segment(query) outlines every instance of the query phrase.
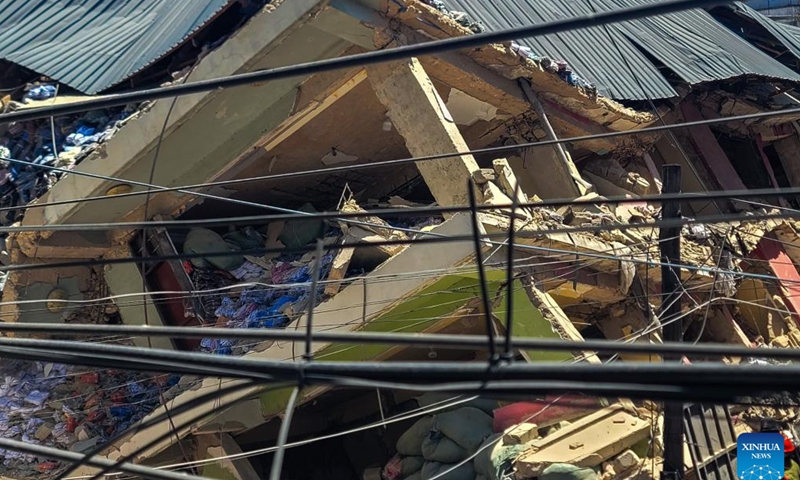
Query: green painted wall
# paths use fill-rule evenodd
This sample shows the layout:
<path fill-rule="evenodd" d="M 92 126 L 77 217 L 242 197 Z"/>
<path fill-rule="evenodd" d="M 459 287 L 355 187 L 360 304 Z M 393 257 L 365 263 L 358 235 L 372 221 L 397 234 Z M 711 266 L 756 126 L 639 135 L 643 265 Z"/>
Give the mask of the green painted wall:
<path fill-rule="evenodd" d="M 220 465 L 220 464 L 215 463 L 205 465 L 203 468 L 202 473 L 203 477 L 211 478 L 219 480 L 238 480 L 238 478 L 231 472 Z"/>
<path fill-rule="evenodd" d="M 467 303 L 471 299 L 481 295 L 476 273 L 444 276 L 411 298 L 386 313 L 367 323 L 361 331 L 374 332 L 390 332 L 417 333 L 432 325 L 439 319 L 450 314 Z M 550 324 L 530 301 L 520 281 L 515 281 L 514 286 L 514 312 L 512 318 L 514 327 L 513 332 L 514 337 L 559 338 Z M 366 361 L 374 358 L 393 347 L 390 345 L 355 345 L 333 344 L 316 353 L 314 358 L 326 361 Z M 267 418 L 284 410 L 292 389 L 289 388 L 266 393 L 261 396 L 262 414 Z M 532 361 L 544 361 L 557 362 L 572 360 L 572 354 L 565 352 L 526 351 Z M 505 279 L 505 272 L 500 270 L 487 272 L 487 282 L 491 300 L 494 299 Z M 503 291 L 502 303 L 493 313 L 504 322 L 507 308 L 507 300 Z"/>

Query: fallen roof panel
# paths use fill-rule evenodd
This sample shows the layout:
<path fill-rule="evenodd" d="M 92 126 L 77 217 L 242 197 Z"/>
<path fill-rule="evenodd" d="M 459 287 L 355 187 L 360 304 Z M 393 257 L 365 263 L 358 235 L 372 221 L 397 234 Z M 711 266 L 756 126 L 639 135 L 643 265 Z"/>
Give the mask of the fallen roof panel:
<path fill-rule="evenodd" d="M 663 65 L 691 85 L 749 75 L 800 82 L 799 75 L 763 53 L 720 23 L 704 10 L 691 10 L 609 25 L 527 39 L 519 42 L 531 48 L 533 54 L 567 61 L 575 73 L 595 84 L 602 95 L 619 100 L 639 100 L 676 97 L 677 93 L 659 68 Z M 491 3 L 480 0 L 446 0 L 445 5 L 451 9 L 464 11 L 491 30 L 541 23 L 590 14 L 594 11 L 607 11 L 638 6 L 658 0 L 582 0 L 578 2 L 560 2 L 556 0 L 497 0 Z"/>
<path fill-rule="evenodd" d="M 0 3 L 0 57 L 57 80 L 83 93 L 94 94 L 119 83 L 164 56 L 221 12 L 232 4 L 234 0 L 80 0 L 9 0 Z"/>
<path fill-rule="evenodd" d="M 722 7 L 729 9 L 738 15 L 749 19 L 757 23 L 766 30 L 780 43 L 789 50 L 794 57 L 800 60 L 800 28 L 786 24 L 777 22 L 741 2 L 736 2 Z"/>

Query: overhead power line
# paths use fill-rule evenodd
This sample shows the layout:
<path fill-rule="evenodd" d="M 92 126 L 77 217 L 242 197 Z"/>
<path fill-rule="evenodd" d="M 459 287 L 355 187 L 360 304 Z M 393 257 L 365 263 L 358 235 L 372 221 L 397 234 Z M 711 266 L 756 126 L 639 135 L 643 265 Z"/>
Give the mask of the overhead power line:
<path fill-rule="evenodd" d="M 377 209 L 351 212 L 288 213 L 234 217 L 222 217 L 207 219 L 177 220 L 164 220 L 44 225 L 31 225 L 0 227 L 1 233 L 75 231 L 104 231 L 113 229 L 168 228 L 210 227 L 299 220 L 338 220 L 350 222 L 354 219 L 369 217 L 418 217 L 471 212 L 473 207 L 465 205 L 448 207 L 418 207 Z M 800 186 L 778 189 L 768 189 L 670 194 L 646 195 L 634 198 L 620 196 L 603 199 L 549 200 L 516 204 L 482 204 L 474 207 L 478 212 L 493 211 L 501 211 L 505 209 L 555 208 L 567 206 L 586 206 L 602 204 L 615 205 L 630 203 L 658 203 L 670 201 L 699 201 L 713 199 L 736 200 L 749 197 L 786 197 L 800 194 Z M 573 231 L 600 231 L 608 229 L 616 229 L 647 228 L 654 224 L 637 224 L 601 225 L 547 230 L 552 233 L 565 233 Z M 731 214 L 684 220 L 690 224 L 707 223 L 717 221 L 738 221 L 767 218 L 754 215 Z M 775 214 L 775 218 L 796 218 L 800 216 L 800 210 L 774 208 L 784 211 L 781 215 Z M 399 228 L 368 224 L 368 225 L 399 230 Z"/>
<path fill-rule="evenodd" d="M 359 67 L 456 50 L 478 47 L 488 44 L 505 42 L 531 37 L 553 34 L 567 31 L 677 12 L 690 9 L 697 9 L 730 3 L 723 0 L 668 0 L 622 9 L 593 14 L 534 25 L 529 25 L 497 31 L 439 40 L 429 42 L 311 62 L 177 85 L 142 90 L 62 105 L 55 105 L 0 115 L 0 124 L 66 115 L 91 110 L 119 106 L 151 100 L 209 92 L 215 90 L 303 76 L 329 71 Z"/>
<path fill-rule="evenodd" d="M 700 224 L 726 223 L 743 219 L 740 215 L 732 214 L 703 217 L 696 219 L 661 220 L 643 224 L 616 224 L 548 229 L 529 230 L 522 233 L 526 235 L 544 235 L 562 233 L 597 232 L 618 230 L 645 229 Z M 419 232 L 420 238 L 401 240 L 388 240 L 372 242 L 359 242 L 341 245 L 333 244 L 321 246 L 324 252 L 345 249 L 353 249 L 363 247 L 394 246 L 472 241 L 474 235 L 444 235 L 433 232 Z M 227 251 L 196 253 L 182 253 L 171 255 L 150 256 L 147 261 L 154 262 L 172 260 L 188 260 L 198 258 L 220 258 L 244 255 L 253 255 L 260 256 L 273 253 L 306 253 L 315 251 L 317 247 L 314 244 L 296 248 L 263 248 L 234 251 Z M 120 258 L 103 258 L 73 261 L 8 265 L 0 267 L 0 271 L 20 271 L 87 266 L 120 264 L 140 262 L 140 258 L 131 256 Z M 589 257 L 608 258 L 610 256 L 577 251 L 556 249 L 518 244 L 517 249 L 529 249 L 554 252 L 566 255 L 580 255 Z M 759 220 L 800 218 L 800 212 L 785 211 L 777 214 L 750 215 L 745 218 L 752 221 Z M 479 235 L 481 239 L 486 240 L 490 243 L 498 243 L 491 239 L 497 238 L 504 239 L 509 235 L 502 233 L 488 233 Z M 644 261 L 617 255 L 609 258 L 620 261 Z M 680 268 L 704 268 L 680 264 Z M 497 205 L 492 208 L 502 208 Z"/>
<path fill-rule="evenodd" d="M 570 143 L 578 143 L 586 141 L 662 132 L 677 129 L 796 114 L 800 114 L 800 107 L 788 109 L 749 114 L 650 127 L 633 130 L 611 132 L 493 147 L 457 152 L 405 158 L 284 173 L 171 187 L 143 184 L 148 188 L 154 188 L 159 193 L 177 192 L 189 195 L 200 195 L 189 190 L 280 180 L 317 175 L 326 175 L 354 170 L 404 165 L 418 162 L 440 160 L 465 155 L 477 155 L 514 152 L 528 148 Z M 42 208 L 88 202 L 119 199 L 151 194 L 147 189 L 110 196 L 106 195 L 37 203 L 31 203 L 25 206 L 0 207 L 0 212 Z M 19 164 L 30 165 L 40 169 L 65 172 L 76 175 L 122 183 L 132 183 L 127 180 L 115 177 L 84 174 L 82 171 L 61 169 L 19 160 L 5 159 Z M 696 200 L 717 200 L 713 193 L 686 193 L 682 195 L 709 195 Z M 757 191 L 764 192 L 758 196 L 765 197 L 771 190 L 742 191 L 749 196 L 754 196 L 751 192 Z M 211 195 L 210 198 L 222 201 L 235 200 Z M 267 205 L 253 204 L 260 208 L 276 209 Z M 636 199 L 625 199 L 629 202 L 639 201 Z"/>
<path fill-rule="evenodd" d="M 34 455 L 42 459 L 53 459 L 84 464 L 95 467 L 115 469 L 140 477 L 152 480 L 214 480 L 208 477 L 198 476 L 189 476 L 185 474 L 126 462 L 119 465 L 114 461 L 98 456 L 90 456 L 57 448 L 49 447 L 0 437 L 0 448 L 23 453 Z"/>
<path fill-rule="evenodd" d="M 622 343 L 605 340 L 572 341 L 518 337 L 512 337 L 513 346 L 519 349 L 569 352 L 578 350 L 612 354 L 616 353 L 666 355 L 693 355 L 698 356 L 767 358 L 787 360 L 800 360 L 800 351 L 792 349 L 757 349 L 727 345 L 671 343 L 656 344 L 642 343 Z M 304 332 L 288 330 L 258 329 L 233 329 L 221 328 L 105 325 L 99 328 L 95 325 L 68 324 L 4 323 L 0 325 L 0 332 L 66 334 L 97 334 L 99 329 L 104 334 L 126 335 L 146 337 L 193 338 L 224 338 L 303 342 L 306 337 Z M 474 335 L 377 333 L 369 332 L 337 333 L 331 332 L 313 332 L 313 342 L 325 343 L 403 345 L 425 348 L 440 348 L 488 350 L 488 343 L 486 337 Z M 499 346 L 504 344 L 506 337 L 500 336 L 494 343 Z"/>
<path fill-rule="evenodd" d="M 0 338 L 0 346 L 21 350 L 31 349 L 33 356 L 50 351 L 101 358 L 135 359 L 140 362 L 166 362 L 162 369 L 146 366 L 152 371 L 167 371 L 170 365 L 183 364 L 203 368 L 216 368 L 212 376 L 220 376 L 219 371 L 227 370 L 231 377 L 247 378 L 256 381 L 292 381 L 302 376 L 337 376 L 413 383 L 467 381 L 487 375 L 496 380 L 585 380 L 596 374 L 599 381 L 614 381 L 612 374 L 621 375 L 628 381 L 642 384 L 666 382 L 668 376 L 671 384 L 690 385 L 730 383 L 730 375 L 735 371 L 738 385 L 784 386 L 789 382 L 800 379 L 800 366 L 794 365 L 775 366 L 710 364 L 686 365 L 635 363 L 601 365 L 585 364 L 568 365 L 547 363 L 499 365 L 487 372 L 485 364 L 472 362 L 329 362 L 315 361 L 302 364 L 250 357 L 232 357 L 198 353 L 68 341 L 13 338 Z M 727 346 L 678 344 L 626 344 L 607 341 L 585 344 L 604 351 L 661 355 L 669 354 L 772 358 L 786 360 L 800 358 L 800 353 L 791 349 L 751 349 Z M 585 350 L 584 343 L 535 339 L 526 339 L 531 348 L 562 351 Z M 7 356 L 5 347 L 0 355 Z M 465 339 L 465 345 L 472 342 Z"/>

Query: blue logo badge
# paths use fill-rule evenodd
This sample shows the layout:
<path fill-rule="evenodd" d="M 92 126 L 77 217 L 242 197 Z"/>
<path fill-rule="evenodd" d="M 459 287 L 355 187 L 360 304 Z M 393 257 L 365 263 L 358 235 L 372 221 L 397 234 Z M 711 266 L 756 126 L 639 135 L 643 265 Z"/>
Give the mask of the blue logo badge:
<path fill-rule="evenodd" d="M 781 480 L 784 476 L 784 437 L 778 433 L 742 433 L 737 439 L 737 457 L 738 473 L 740 480 Z"/>

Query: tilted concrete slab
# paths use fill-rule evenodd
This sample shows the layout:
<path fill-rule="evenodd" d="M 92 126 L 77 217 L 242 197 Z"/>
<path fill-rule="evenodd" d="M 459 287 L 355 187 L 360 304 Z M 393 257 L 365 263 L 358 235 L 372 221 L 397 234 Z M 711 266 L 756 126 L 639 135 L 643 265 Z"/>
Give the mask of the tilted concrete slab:
<path fill-rule="evenodd" d="M 149 112 L 122 128 L 105 146 L 78 166 L 77 171 L 147 182 L 155 149 L 170 109 L 155 175 L 159 185 L 172 186 L 205 182 L 262 135 L 276 126 L 290 115 L 296 96 L 296 89 L 304 77 L 179 97 L 172 106 L 172 100 L 159 100 Z M 324 3 L 319 0 L 293 0 L 280 3 L 275 9 L 258 14 L 222 45 L 202 59 L 188 78 L 189 82 L 337 56 L 349 46 L 348 42 L 313 27 L 312 14 Z M 25 225 L 109 221 L 119 220 L 143 205 L 145 196 L 137 196 L 86 204 L 76 203 L 29 210 Z M 93 195 L 103 195 L 116 183 L 72 174 L 64 177 L 39 201 L 44 202 L 75 199 Z M 151 210 L 151 214 L 170 213 Z"/>
<path fill-rule="evenodd" d="M 358 330 L 434 283 L 446 272 L 469 260 L 474 252 L 474 245 L 471 240 L 442 244 L 423 244 L 411 245 L 368 275 L 365 282 L 357 282 L 350 285 L 329 301 L 318 306 L 314 318 L 314 331 L 330 331 L 337 332 Z M 201 412 L 209 408 L 230 407 L 241 400 L 260 395 L 265 386 L 259 386 L 245 389 L 208 402 L 181 414 L 172 415 L 174 424 L 179 425 L 189 422 Z M 293 347 L 289 342 L 266 342 L 258 350 L 246 355 L 250 358 L 292 361 L 304 354 L 302 346 Z M 170 422 L 165 422 L 160 427 L 134 434 L 115 445 L 110 447 L 108 451 L 118 451 L 123 455 L 131 454 L 150 442 L 170 428 Z M 269 392 L 261 397 L 262 419 L 269 419 L 283 411 L 291 389 Z M 458 214 L 431 230 L 432 234 L 463 235 L 471 230 L 470 216 L 466 214 Z M 180 395 L 168 403 L 169 408 L 173 409 L 213 390 L 219 388 L 219 379 L 207 378 L 199 386 Z M 155 454 L 167 447 L 175 437 L 157 443 L 137 456 L 143 458 Z M 322 393 L 323 388 L 311 388 L 303 391 L 301 403 Z M 203 423 L 198 422 L 180 430 L 177 435 L 184 436 Z M 314 342 L 313 352 L 319 352 L 330 345 L 325 343 Z M 147 416 L 145 420 L 165 412 L 163 406 Z M 407 275 L 419 271 L 443 272 L 430 275 Z M 302 317 L 296 326 L 301 331 L 305 329 L 306 317 Z M 355 351 L 363 353 L 372 346 L 356 346 Z M 466 296 L 462 302 L 453 304 L 451 312 L 467 301 Z M 377 345 L 378 353 L 391 347 Z M 320 360 L 331 360 L 330 356 L 319 354 Z M 226 381 L 226 386 L 243 382 L 239 381 Z M 428 317 L 436 317 L 435 312 L 429 312 Z M 399 331 L 410 331 L 401 327 Z"/>

